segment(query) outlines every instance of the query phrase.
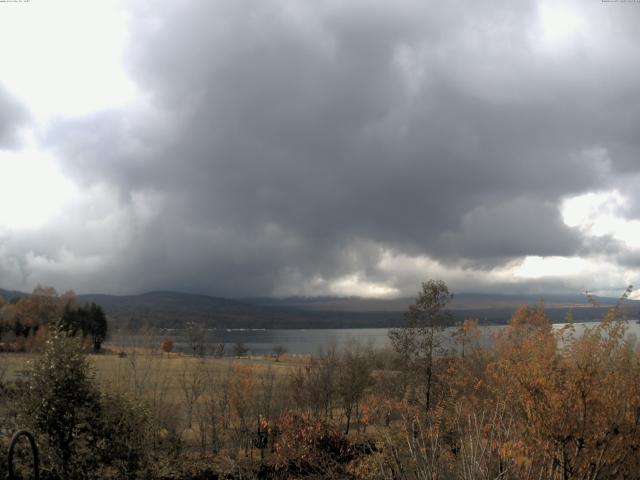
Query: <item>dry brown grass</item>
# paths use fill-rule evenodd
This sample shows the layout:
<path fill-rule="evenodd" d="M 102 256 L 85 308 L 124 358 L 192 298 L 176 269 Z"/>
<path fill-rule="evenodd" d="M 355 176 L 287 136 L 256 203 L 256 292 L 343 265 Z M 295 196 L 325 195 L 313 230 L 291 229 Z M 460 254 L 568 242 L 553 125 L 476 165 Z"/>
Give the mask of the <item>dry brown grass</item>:
<path fill-rule="evenodd" d="M 272 357 L 222 358 L 205 357 L 201 358 L 178 353 L 162 354 L 153 352 L 140 348 L 126 350 L 126 356 L 122 357 L 114 353 L 90 354 L 89 359 L 95 371 L 96 379 L 103 388 L 120 392 L 145 393 L 152 388 L 162 388 L 167 399 L 182 399 L 180 383 L 182 377 L 204 369 L 209 372 L 221 374 L 229 369 L 241 366 L 250 367 L 258 374 L 263 373 L 270 369 L 278 376 L 288 375 L 301 366 L 308 364 L 308 358 L 293 356 L 281 356 L 278 362 Z M 0 353 L 0 366 L 4 373 L 5 380 L 10 381 L 27 379 L 32 365 L 40 354 L 34 353 Z"/>

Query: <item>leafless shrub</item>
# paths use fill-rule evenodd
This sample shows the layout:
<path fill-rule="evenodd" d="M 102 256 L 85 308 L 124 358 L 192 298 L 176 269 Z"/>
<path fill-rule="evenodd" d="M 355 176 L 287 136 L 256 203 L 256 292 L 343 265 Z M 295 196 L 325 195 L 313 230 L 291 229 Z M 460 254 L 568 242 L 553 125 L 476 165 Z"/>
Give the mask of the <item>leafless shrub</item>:
<path fill-rule="evenodd" d="M 511 463 L 502 458 L 497 447 L 503 444 L 508 439 L 512 425 L 512 419 L 508 416 L 504 403 L 498 403 L 490 416 L 484 411 L 478 415 L 474 412 L 463 416 L 458 409 L 456 413 L 456 424 L 460 442 L 460 447 L 457 455 L 459 475 L 463 480 L 493 480 L 509 478 Z"/>
<path fill-rule="evenodd" d="M 206 374 L 204 362 L 200 359 L 194 367 L 194 362 L 186 361 L 182 363 L 182 367 L 178 377 L 178 382 L 183 396 L 186 416 L 186 428 L 190 429 L 192 425 L 194 408 L 198 405 L 199 401 L 205 390 Z"/>
<path fill-rule="evenodd" d="M 431 420 L 425 423 L 420 421 L 417 417 L 410 415 L 405 415 L 403 419 L 401 429 L 397 437 L 391 435 L 388 430 L 384 432 L 385 444 L 389 450 L 388 461 L 380 466 L 386 474 L 387 478 L 406 480 L 437 480 L 442 478 L 443 462 L 442 442 L 439 425 Z"/>

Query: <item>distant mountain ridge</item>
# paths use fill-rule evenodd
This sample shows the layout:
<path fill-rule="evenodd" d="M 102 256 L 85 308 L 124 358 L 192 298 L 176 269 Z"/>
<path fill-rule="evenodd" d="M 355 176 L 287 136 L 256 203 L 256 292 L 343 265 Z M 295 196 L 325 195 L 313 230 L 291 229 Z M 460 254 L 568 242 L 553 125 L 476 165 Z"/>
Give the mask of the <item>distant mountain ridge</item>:
<path fill-rule="evenodd" d="M 354 297 L 299 297 L 277 298 L 265 297 L 234 299 L 172 291 L 153 291 L 142 294 L 132 295 L 84 294 L 76 296 L 79 303 L 92 302 L 100 304 L 115 324 L 126 324 L 136 329 L 146 324 L 166 328 L 179 328 L 191 321 L 218 328 L 335 328 L 392 327 L 401 325 L 404 320 L 404 313 L 415 298 L 377 299 Z M 478 318 L 484 323 L 505 324 L 517 307 L 523 304 L 535 305 L 542 300 L 549 315 L 553 321 L 563 321 L 570 310 L 577 321 L 600 318 L 605 310 L 617 302 L 618 298 L 594 297 L 601 307 L 596 309 L 588 303 L 585 295 L 521 295 L 463 293 L 455 295 L 450 307 L 456 319 L 469 318 Z M 0 296 L 9 300 L 29 295 L 23 292 L 0 289 Z M 640 301 L 627 299 L 626 304 L 630 310 L 630 315 L 637 317 Z"/>
<path fill-rule="evenodd" d="M 276 298 L 263 297 L 246 299 L 251 303 L 263 305 L 276 305 L 300 308 L 311 310 L 334 311 L 405 311 L 416 298 L 408 297 L 387 299 L 373 298 L 328 296 L 314 297 L 299 297 Z M 517 307 L 524 304 L 532 305 L 542 302 L 547 308 L 590 308 L 591 306 L 585 294 L 495 294 L 473 293 L 454 294 L 453 299 L 449 307 L 453 310 L 484 309 L 511 307 Z M 620 298 L 591 296 L 597 303 L 603 306 L 613 306 Z M 640 300 L 625 300 L 627 304 L 640 306 Z"/>
<path fill-rule="evenodd" d="M 12 300 L 26 296 L 30 295 L 29 294 L 24 292 L 9 290 L 5 290 L 0 288 L 0 297 L 1 297 L 7 301 L 12 301 Z"/>

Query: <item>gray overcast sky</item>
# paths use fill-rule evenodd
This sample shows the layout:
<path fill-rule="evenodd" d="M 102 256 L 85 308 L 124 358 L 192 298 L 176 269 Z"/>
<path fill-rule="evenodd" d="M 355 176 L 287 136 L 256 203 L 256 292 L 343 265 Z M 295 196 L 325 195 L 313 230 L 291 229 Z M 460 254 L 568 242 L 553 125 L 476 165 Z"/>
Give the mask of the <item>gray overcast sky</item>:
<path fill-rule="evenodd" d="M 38 283 L 85 292 L 126 293 L 157 289 L 173 289 L 227 296 L 314 294 L 389 296 L 413 294 L 423 279 L 444 278 L 454 291 L 547 292 L 592 290 L 617 294 L 640 273 L 640 94 L 640 4 L 590 1 L 491 1 L 361 0 L 345 1 L 254 0 L 110 1 L 33 0 L 28 3 L 1 3 L 0 11 L 0 288 L 29 289 Z"/>

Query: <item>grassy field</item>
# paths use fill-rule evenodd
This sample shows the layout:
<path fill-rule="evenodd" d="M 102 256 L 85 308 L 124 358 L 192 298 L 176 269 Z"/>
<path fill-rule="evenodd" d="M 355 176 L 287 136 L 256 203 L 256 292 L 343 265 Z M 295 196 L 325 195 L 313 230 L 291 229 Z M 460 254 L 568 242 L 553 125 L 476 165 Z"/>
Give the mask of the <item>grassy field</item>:
<path fill-rule="evenodd" d="M 279 379 L 308 364 L 308 358 L 295 356 L 283 356 L 277 361 L 272 357 L 220 358 L 206 357 L 202 358 L 174 353 L 168 354 L 151 353 L 142 351 L 128 351 L 124 357 L 112 352 L 88 355 L 89 361 L 94 371 L 97 382 L 106 390 L 135 393 L 144 397 L 151 394 L 153 390 L 161 388 L 165 397 L 170 400 L 177 400 L 181 398 L 186 384 L 193 382 L 194 377 L 214 376 L 219 378 L 243 368 L 249 369 L 259 377 L 270 372 Z M 34 353 L 1 353 L 0 358 L 0 379 L 7 381 L 27 380 L 30 375 L 32 367 L 40 354 Z"/>

